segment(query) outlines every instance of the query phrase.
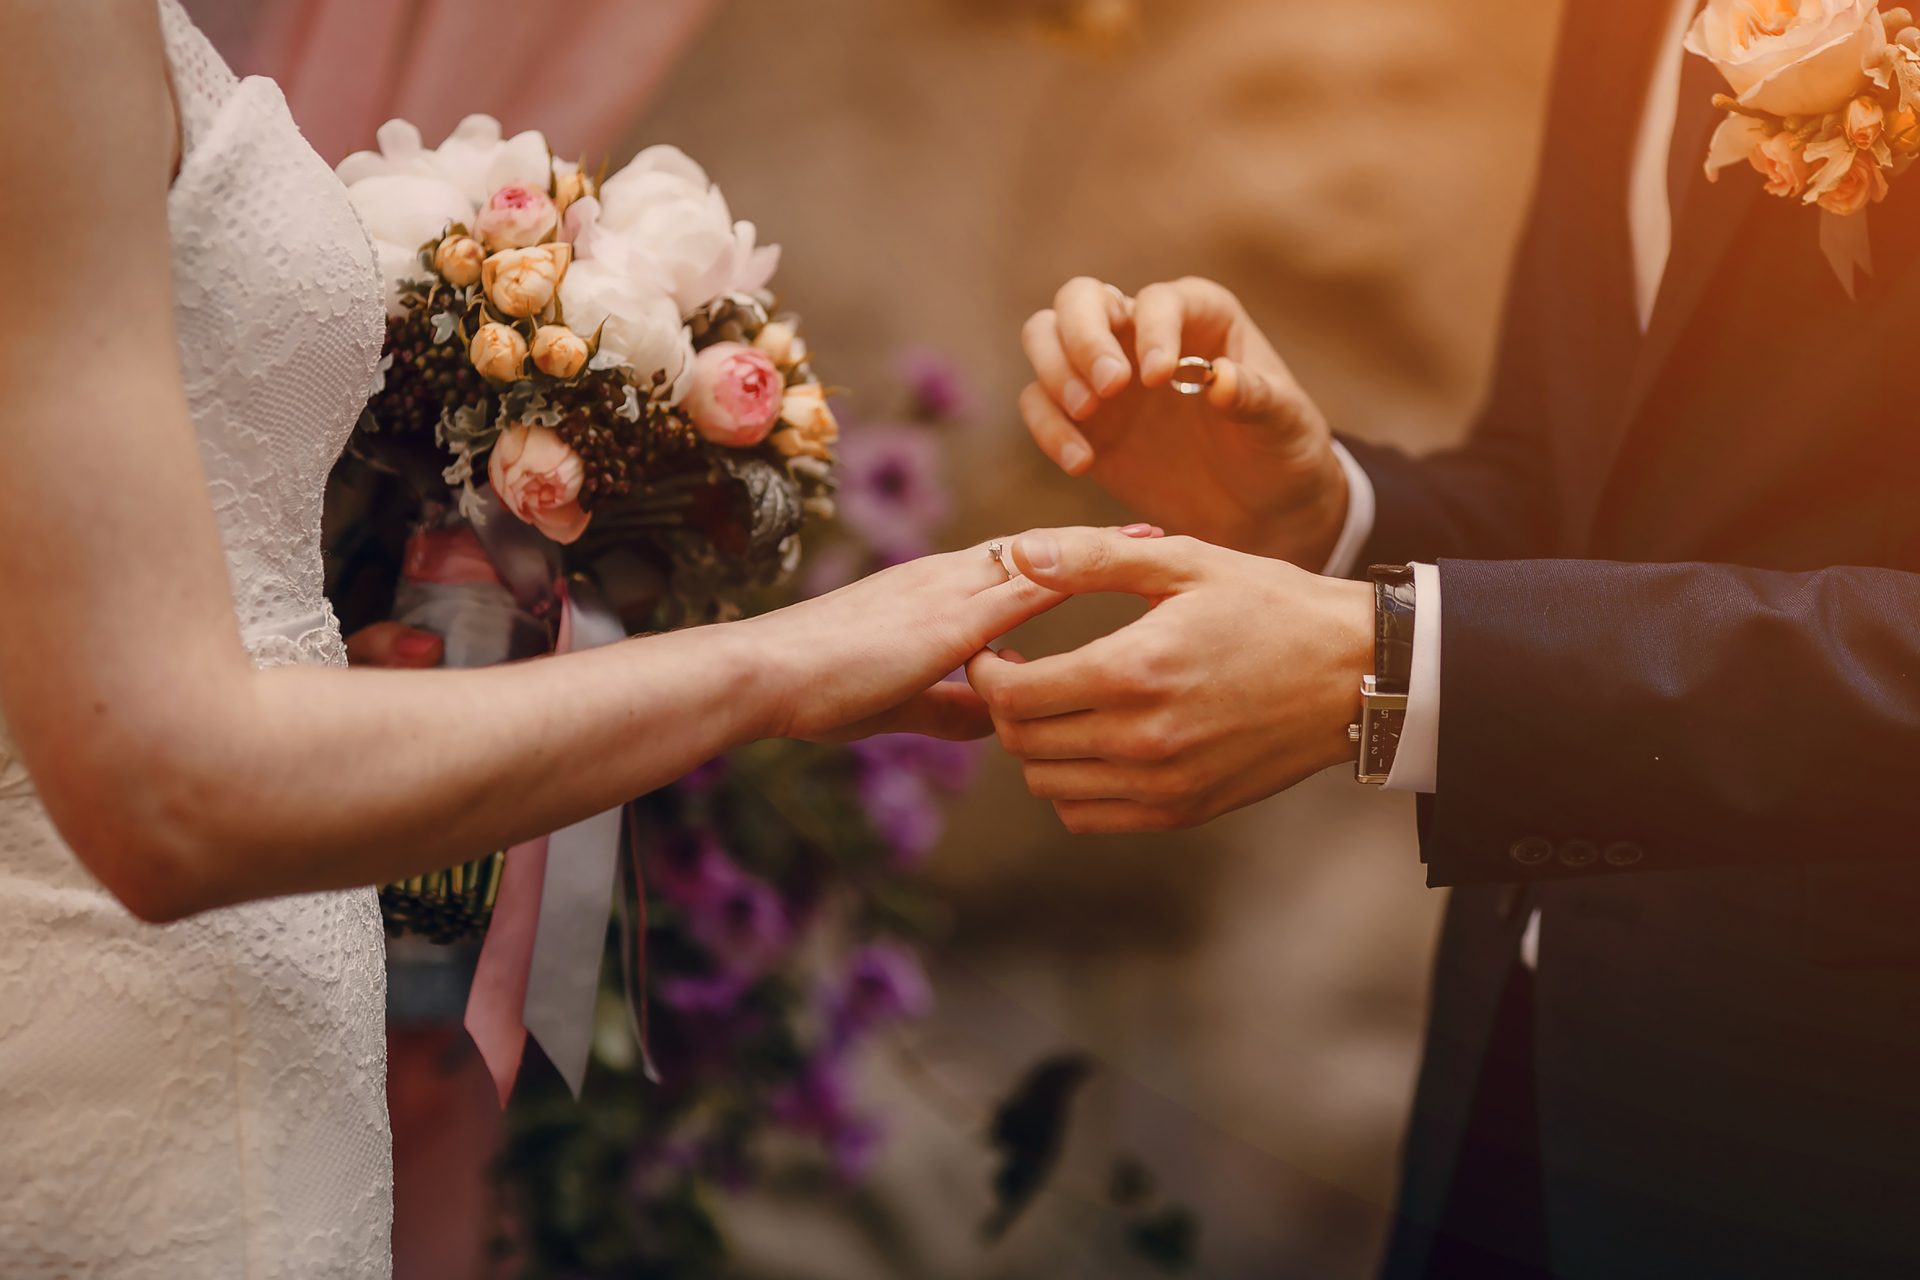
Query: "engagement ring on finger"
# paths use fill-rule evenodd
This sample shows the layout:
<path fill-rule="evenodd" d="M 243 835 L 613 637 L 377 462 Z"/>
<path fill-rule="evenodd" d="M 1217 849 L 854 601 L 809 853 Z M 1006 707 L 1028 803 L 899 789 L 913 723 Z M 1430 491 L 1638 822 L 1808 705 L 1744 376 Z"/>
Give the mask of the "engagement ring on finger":
<path fill-rule="evenodd" d="M 1009 581 L 1019 576 L 1018 572 L 1013 565 L 1008 557 L 1008 549 L 1006 544 L 999 540 L 989 541 L 987 549 L 990 555 L 998 567 L 1006 574 Z"/>
<path fill-rule="evenodd" d="M 1182 395 L 1193 396 L 1202 394 L 1215 380 L 1215 372 L 1211 360 L 1196 356 L 1186 356 L 1178 361 L 1170 384 L 1173 390 Z"/>

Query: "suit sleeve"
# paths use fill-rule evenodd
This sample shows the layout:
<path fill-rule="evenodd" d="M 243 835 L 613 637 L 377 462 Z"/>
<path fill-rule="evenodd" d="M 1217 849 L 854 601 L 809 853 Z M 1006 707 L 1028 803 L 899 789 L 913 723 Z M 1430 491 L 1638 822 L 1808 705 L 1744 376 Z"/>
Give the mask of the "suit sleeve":
<path fill-rule="evenodd" d="M 1920 575 L 1862 567 L 1787 574 L 1706 564 L 1634 565 L 1588 561 L 1453 561 L 1442 561 L 1445 713 L 1440 728 L 1437 793 L 1423 805 L 1422 853 L 1433 886 L 1751 864 L 1920 858 Z"/>

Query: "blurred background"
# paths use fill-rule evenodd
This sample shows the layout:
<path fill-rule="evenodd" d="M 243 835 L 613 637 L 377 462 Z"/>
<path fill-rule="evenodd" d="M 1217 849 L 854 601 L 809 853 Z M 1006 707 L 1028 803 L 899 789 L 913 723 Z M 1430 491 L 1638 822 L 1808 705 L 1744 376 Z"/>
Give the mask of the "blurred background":
<path fill-rule="evenodd" d="M 1460 436 L 1484 383 L 1508 255 L 1531 182 L 1555 3 L 1280 0 L 646 0 L 530 6 L 500 31 L 466 20 L 472 39 L 497 41 L 502 74 L 423 91 L 419 67 L 456 4 L 205 0 L 190 7 L 238 66 L 277 73 L 316 147 L 334 161 L 391 113 L 418 119 L 431 143 L 466 110 L 494 111 L 509 129 L 545 128 L 559 150 L 625 157 L 652 141 L 685 147 L 785 255 L 779 281 L 856 425 L 867 389 L 897 388 L 903 349 L 942 352 L 965 373 L 971 425 L 948 438 L 955 544 L 1042 524 L 1115 522 L 1124 514 L 1058 474 L 1028 442 L 1012 406 L 1023 382 L 1019 324 L 1073 274 L 1092 274 L 1129 288 L 1193 272 L 1235 288 L 1340 430 L 1425 450 Z M 891 1139 L 859 1197 L 817 1180 L 774 1181 L 732 1198 L 723 1217 L 739 1275 L 790 1280 L 1136 1275 L 1099 1207 L 1113 1153 L 1133 1151 L 1203 1223 L 1197 1274 L 1224 1277 L 1356 1277 L 1370 1274 L 1387 1224 L 1399 1135 L 1410 1098 L 1440 898 L 1422 887 L 1408 798 L 1358 789 L 1339 770 L 1201 831 L 1141 839 L 1073 841 L 1021 787 L 1017 768 L 990 752 L 979 782 L 956 803 L 928 875 L 947 908 L 941 941 L 929 958 L 939 1006 L 869 1065 L 865 1089 L 887 1116 Z M 1078 1048 L 1097 1060 L 1055 1189 L 996 1247 L 979 1239 L 992 1163 L 979 1138 L 996 1099 L 1039 1053 Z M 1085 600 L 1017 637 L 1028 655 L 1068 648 L 1130 616 L 1124 604 Z M 537 23 L 552 57 L 530 71 L 517 30 Z M 402 1168 L 401 1225 L 435 1208 L 410 1201 Z"/>

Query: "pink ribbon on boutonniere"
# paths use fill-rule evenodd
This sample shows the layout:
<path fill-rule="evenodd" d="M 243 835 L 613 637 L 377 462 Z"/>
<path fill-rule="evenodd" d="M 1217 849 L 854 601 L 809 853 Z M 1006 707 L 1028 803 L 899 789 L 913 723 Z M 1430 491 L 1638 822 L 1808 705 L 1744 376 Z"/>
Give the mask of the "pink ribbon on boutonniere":
<path fill-rule="evenodd" d="M 578 1098 L 591 1052 L 606 931 L 621 871 L 623 805 L 508 849 L 496 902 L 472 982 L 464 1024 L 486 1064 L 503 1106 L 513 1091 L 530 1034 Z M 585 584 L 560 577 L 552 546 L 493 502 L 482 519 L 450 534 L 418 534 L 406 561 L 411 582 L 448 585 L 487 581 L 472 551 L 481 551 L 492 575 L 530 615 L 552 619 L 556 655 L 615 643 L 627 634 L 617 616 Z M 642 926 L 631 957 L 622 956 L 642 1063 L 653 1078 L 645 1031 L 645 934 Z M 636 862 L 632 891 L 643 893 Z"/>

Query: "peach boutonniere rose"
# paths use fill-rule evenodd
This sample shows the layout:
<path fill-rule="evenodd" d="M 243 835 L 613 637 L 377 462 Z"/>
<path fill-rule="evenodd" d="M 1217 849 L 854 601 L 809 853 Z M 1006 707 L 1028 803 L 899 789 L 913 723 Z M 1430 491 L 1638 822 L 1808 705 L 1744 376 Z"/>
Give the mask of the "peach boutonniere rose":
<path fill-rule="evenodd" d="M 1820 245 L 1850 295 L 1856 270 L 1871 271 L 1864 210 L 1886 197 L 1890 180 L 1905 172 L 1920 149 L 1920 129 L 1908 127 L 1920 114 L 1920 32 L 1907 8 L 1878 9 L 1876 0 L 1709 0 L 1685 37 L 1687 52 L 1710 60 L 1732 92 L 1715 95 L 1714 104 L 1729 113 L 1713 136 L 1706 162 L 1708 179 L 1717 181 L 1723 169 L 1745 163 L 1761 175 L 1767 195 L 1797 200 L 1820 209 Z"/>

